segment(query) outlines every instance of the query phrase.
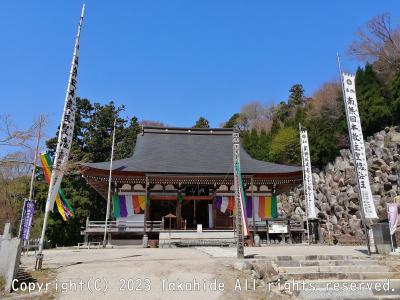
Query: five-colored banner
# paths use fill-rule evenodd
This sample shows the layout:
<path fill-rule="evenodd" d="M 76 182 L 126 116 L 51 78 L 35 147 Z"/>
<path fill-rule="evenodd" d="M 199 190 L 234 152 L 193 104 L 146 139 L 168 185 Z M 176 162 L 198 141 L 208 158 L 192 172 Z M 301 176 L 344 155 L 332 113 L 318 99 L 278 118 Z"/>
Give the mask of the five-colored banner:
<path fill-rule="evenodd" d="M 115 218 L 131 216 L 137 214 L 143 214 L 145 209 L 145 205 L 146 199 L 145 195 L 122 195 L 114 194 L 113 199 L 113 214 Z"/>

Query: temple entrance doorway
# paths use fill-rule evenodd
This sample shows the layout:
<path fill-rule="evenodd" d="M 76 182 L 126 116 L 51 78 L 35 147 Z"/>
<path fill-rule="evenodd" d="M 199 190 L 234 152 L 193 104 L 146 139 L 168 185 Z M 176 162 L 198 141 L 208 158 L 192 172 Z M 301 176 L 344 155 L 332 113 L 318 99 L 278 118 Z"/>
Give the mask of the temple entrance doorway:
<path fill-rule="evenodd" d="M 203 229 L 209 229 L 209 204 L 212 204 L 212 200 L 184 200 L 182 204 L 182 220 L 186 220 L 186 229 L 196 229 L 198 224 L 202 224 Z"/>
<path fill-rule="evenodd" d="M 164 217 L 170 214 L 176 216 L 176 200 L 151 200 L 150 209 L 150 215 L 149 213 L 150 220 L 155 221 L 161 221 L 163 217 Z M 171 218 L 171 228 L 176 228 L 176 220 L 175 218 Z M 169 224 L 170 220 L 168 219 L 169 220 L 164 220 L 165 222 L 165 228 L 169 228 Z"/>

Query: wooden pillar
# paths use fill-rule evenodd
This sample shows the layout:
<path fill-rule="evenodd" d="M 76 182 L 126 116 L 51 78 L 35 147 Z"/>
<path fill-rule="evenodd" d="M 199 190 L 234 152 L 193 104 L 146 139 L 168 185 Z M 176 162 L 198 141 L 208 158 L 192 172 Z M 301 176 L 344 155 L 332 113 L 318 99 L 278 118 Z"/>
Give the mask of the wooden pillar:
<path fill-rule="evenodd" d="M 181 212 L 182 208 L 182 192 L 180 188 L 180 184 L 179 183 L 178 192 L 176 207 L 176 225 L 177 229 L 182 229 L 182 225 L 181 227 L 182 221 L 182 216 Z"/>
<path fill-rule="evenodd" d="M 213 207 L 213 222 L 214 228 L 213 226 L 214 230 L 216 228 L 217 220 L 217 209 L 215 207 L 215 199 L 217 195 L 217 189 L 218 188 L 214 187 L 214 192 Z"/>
<path fill-rule="evenodd" d="M 193 211 L 194 209 L 193 214 L 194 212 L 193 217 L 193 225 L 197 225 L 196 212 L 196 200 L 192 200 L 193 202 Z"/>
<path fill-rule="evenodd" d="M 215 183 L 214 186 L 212 193 L 212 216 L 213 222 L 212 222 L 213 224 L 212 228 L 209 229 L 211 229 L 215 227 L 215 210 L 214 205 L 216 194 L 216 192 Z"/>
<path fill-rule="evenodd" d="M 254 195 L 254 191 L 253 190 L 254 186 L 253 175 L 251 178 L 251 189 L 252 207 L 252 212 L 253 230 L 253 245 L 254 243 L 254 238 L 257 233 L 256 232 L 256 220 L 255 216 L 256 212 L 255 211 L 255 207 L 254 203 L 255 203 Z"/>
<path fill-rule="evenodd" d="M 288 243 L 291 244 L 293 243 L 293 239 L 291 229 L 290 219 L 287 220 L 288 234 Z"/>
<path fill-rule="evenodd" d="M 145 202 L 144 222 L 144 229 L 146 235 L 147 229 L 147 221 L 149 221 L 150 211 L 150 188 L 149 184 L 148 177 L 146 177 L 145 190 L 146 195 Z"/>

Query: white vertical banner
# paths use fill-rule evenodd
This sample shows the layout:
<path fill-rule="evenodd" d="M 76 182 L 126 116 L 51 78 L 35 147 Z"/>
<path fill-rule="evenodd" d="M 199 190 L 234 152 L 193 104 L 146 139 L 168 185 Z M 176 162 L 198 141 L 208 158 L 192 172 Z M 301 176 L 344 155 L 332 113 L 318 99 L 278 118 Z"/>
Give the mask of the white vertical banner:
<path fill-rule="evenodd" d="M 368 169 L 363 138 L 361 123 L 359 115 L 355 86 L 355 76 L 351 74 L 341 73 L 342 78 L 345 109 L 346 110 L 347 122 L 349 130 L 349 135 L 355 168 L 357 176 L 359 190 L 361 198 L 361 201 L 364 212 L 365 218 L 377 218 L 376 210 L 374 204 L 369 180 Z"/>
<path fill-rule="evenodd" d="M 64 104 L 64 108 L 62 116 L 59 130 L 57 146 L 54 159 L 51 180 L 49 187 L 50 210 L 53 210 L 55 199 L 62 180 L 63 174 L 67 163 L 72 142 L 75 121 L 76 103 L 77 76 L 78 68 L 78 60 L 79 50 L 80 34 L 82 26 L 84 13 L 84 6 L 83 6 L 78 28 L 73 55 L 67 88 Z"/>
<path fill-rule="evenodd" d="M 85 8 L 85 5 L 83 5 L 78 27 L 78 31 L 76 36 L 72 61 L 64 104 L 64 106 L 59 131 L 57 144 L 49 186 L 41 235 L 36 256 L 36 262 L 35 269 L 41 269 L 43 258 L 43 250 L 46 230 L 49 216 L 49 212 L 53 210 L 55 200 L 62 180 L 63 174 L 67 164 L 73 136 L 75 120 L 76 106 L 76 92 L 77 82 L 78 60 L 80 36 L 83 20 Z"/>
<path fill-rule="evenodd" d="M 307 213 L 308 213 L 308 219 L 315 219 L 316 217 L 314 196 L 313 183 L 310 155 L 308 139 L 307 130 L 300 125 L 300 135 L 301 151 L 303 171 L 303 182 Z"/>

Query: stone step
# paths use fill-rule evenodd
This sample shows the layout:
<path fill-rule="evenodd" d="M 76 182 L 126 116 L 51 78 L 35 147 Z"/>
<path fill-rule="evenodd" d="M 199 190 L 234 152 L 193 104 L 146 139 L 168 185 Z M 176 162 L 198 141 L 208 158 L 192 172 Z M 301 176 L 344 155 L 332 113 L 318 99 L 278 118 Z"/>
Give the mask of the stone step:
<path fill-rule="evenodd" d="M 292 274 L 288 273 L 285 274 L 288 279 L 303 280 L 301 279 L 308 280 L 313 280 L 330 279 L 334 280 L 345 279 L 357 279 L 361 280 L 374 279 L 400 279 L 400 273 L 396 272 L 361 272 L 363 273 L 357 272 L 316 272 L 312 273 L 307 272 L 303 273 L 296 273 Z"/>
<path fill-rule="evenodd" d="M 328 265 L 326 266 L 311 266 L 289 267 L 279 267 L 278 269 L 280 273 L 293 274 L 302 274 L 322 272 L 323 273 L 329 272 L 336 273 L 359 272 L 390 272 L 390 267 L 383 265 L 358 265 L 332 266 Z"/>
<path fill-rule="evenodd" d="M 289 282 L 297 295 L 297 299 L 400 299 L 400 279 L 385 280 L 381 280 L 336 280 L 326 281 L 322 280 L 312 281 L 295 281 Z"/>
<path fill-rule="evenodd" d="M 253 257 L 257 259 L 262 259 L 274 261 L 278 262 L 283 261 L 306 261 L 337 260 L 362 260 L 369 259 L 368 256 L 364 255 L 304 255 L 282 256 L 257 256 Z M 370 259 L 377 259 L 381 256 L 375 255 Z"/>
<path fill-rule="evenodd" d="M 380 265 L 380 261 L 373 259 L 355 259 L 353 260 L 310 260 L 288 261 L 283 261 L 275 262 L 281 267 L 293 267 L 314 266 L 336 266 L 359 265 Z"/>

